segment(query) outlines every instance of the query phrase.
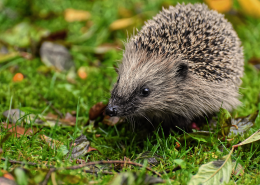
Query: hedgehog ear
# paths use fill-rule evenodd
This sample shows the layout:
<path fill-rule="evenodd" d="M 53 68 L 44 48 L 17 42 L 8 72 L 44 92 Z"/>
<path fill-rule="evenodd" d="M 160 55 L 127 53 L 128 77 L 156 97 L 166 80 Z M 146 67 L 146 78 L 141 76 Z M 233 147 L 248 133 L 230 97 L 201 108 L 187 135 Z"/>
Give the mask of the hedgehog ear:
<path fill-rule="evenodd" d="M 186 78 L 186 77 L 188 73 L 188 63 L 184 62 L 181 62 L 177 65 L 176 76 L 181 78 L 182 79 Z"/>

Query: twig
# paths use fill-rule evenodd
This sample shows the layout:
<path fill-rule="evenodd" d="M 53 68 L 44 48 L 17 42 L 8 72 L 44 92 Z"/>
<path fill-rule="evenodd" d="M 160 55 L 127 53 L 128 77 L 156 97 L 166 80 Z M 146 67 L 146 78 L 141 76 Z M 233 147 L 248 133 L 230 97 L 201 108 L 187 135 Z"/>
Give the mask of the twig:
<path fill-rule="evenodd" d="M 8 159 L 8 163 L 9 162 L 13 164 L 29 165 L 32 166 L 41 166 L 41 165 L 45 166 L 49 168 L 53 168 L 55 167 L 51 165 L 39 164 L 31 162 L 27 162 L 12 160 Z M 2 161 L 6 161 L 6 159 L 5 158 L 1 158 Z"/>
<path fill-rule="evenodd" d="M 60 168 L 56 170 L 64 170 L 62 169 L 70 170 L 70 169 L 72 170 L 82 168 L 88 166 L 100 164 L 127 164 L 135 166 L 143 167 L 143 165 L 141 164 L 129 161 L 130 162 L 126 161 L 113 160 L 109 161 L 103 161 L 89 162 L 85 164 L 78 165 L 66 167 L 64 168 Z M 158 176 L 161 177 L 161 176 L 162 175 L 148 167 L 146 167 L 146 169 L 152 172 Z"/>
<path fill-rule="evenodd" d="M 50 168 L 50 169 L 44 179 L 41 183 L 38 184 L 43 185 L 47 185 L 49 179 L 52 173 L 53 172 L 57 170 L 54 168 Z"/>
<path fill-rule="evenodd" d="M 39 164 L 31 162 L 27 162 L 12 160 L 8 159 L 8 163 L 9 162 L 13 164 L 29 165 L 30 166 L 45 166 L 49 168 L 54 168 L 55 170 L 53 171 L 56 171 L 56 168 L 55 167 L 51 165 Z M 81 170 L 87 173 L 101 173 L 105 175 L 110 175 L 117 174 L 112 172 L 99 171 L 101 172 L 90 170 Z M 2 161 L 6 161 L 6 159 L 5 158 L 1 158 Z"/>
<path fill-rule="evenodd" d="M 101 171 L 101 172 L 102 174 L 109 175 L 114 175 L 118 173 L 109 172 L 103 171 Z M 87 173 L 93 173 L 91 174 L 95 173 L 97 175 L 98 172 L 99 174 L 99 171 L 85 170 L 81 170 Z"/>
<path fill-rule="evenodd" d="M 112 160 L 110 161 L 102 161 L 90 162 L 83 164 L 72 166 L 57 168 L 53 167 L 55 166 L 47 165 L 43 165 L 52 169 L 51 173 L 52 172 L 59 170 L 73 170 L 83 168 L 87 166 L 95 165 L 100 164 L 127 164 L 135 166 L 143 167 L 143 165 L 141 164 L 129 161 L 122 161 L 116 160 Z M 12 160 L 8 160 L 8 162 L 15 164 L 29 165 L 34 166 L 40 166 L 40 164 L 29 162 L 25 162 Z M 158 176 L 161 177 L 161 174 L 148 167 L 146 167 L 147 170 L 152 172 Z M 101 171 L 102 174 L 113 174 L 115 173 L 105 172 Z M 87 173 L 93 173 L 93 171 L 89 170 L 83 170 Z M 5 158 L 1 158 L 1 160 L 6 161 L 6 159 Z"/>

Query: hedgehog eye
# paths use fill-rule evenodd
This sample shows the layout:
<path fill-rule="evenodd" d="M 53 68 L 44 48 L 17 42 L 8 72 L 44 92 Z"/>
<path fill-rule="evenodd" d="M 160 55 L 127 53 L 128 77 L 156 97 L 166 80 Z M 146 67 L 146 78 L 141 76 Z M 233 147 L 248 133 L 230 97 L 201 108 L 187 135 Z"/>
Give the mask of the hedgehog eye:
<path fill-rule="evenodd" d="M 141 95 L 145 97 L 147 97 L 150 93 L 150 92 L 149 88 L 143 88 L 141 91 Z"/>

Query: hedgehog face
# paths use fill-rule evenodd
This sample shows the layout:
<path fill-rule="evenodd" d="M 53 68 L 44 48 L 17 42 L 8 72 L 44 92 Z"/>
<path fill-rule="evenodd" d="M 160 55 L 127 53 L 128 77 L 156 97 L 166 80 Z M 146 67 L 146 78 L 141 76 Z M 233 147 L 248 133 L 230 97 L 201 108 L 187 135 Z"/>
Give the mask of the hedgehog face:
<path fill-rule="evenodd" d="M 174 103 L 174 98 L 178 98 L 180 88 L 179 86 L 185 84 L 184 81 L 187 80 L 188 72 L 188 62 L 175 57 L 167 58 L 159 58 L 161 57 L 152 58 L 146 57 L 146 61 L 142 60 L 143 54 L 138 58 L 137 54 L 128 58 L 125 56 L 122 63 L 119 67 L 118 73 L 119 75 L 118 79 L 111 93 L 111 98 L 106 109 L 106 114 L 112 117 L 113 116 L 125 117 L 130 116 L 143 116 L 159 114 L 159 112 L 166 112 L 169 108 L 170 104 Z M 127 60 L 131 59 L 130 62 Z"/>
<path fill-rule="evenodd" d="M 118 86 L 119 81 L 115 86 L 112 92 L 112 95 L 108 105 L 106 109 L 106 114 L 112 117 L 113 116 L 125 117 L 136 113 L 140 108 L 145 100 L 145 99 L 149 99 L 149 96 L 153 93 L 151 87 L 150 89 L 150 85 L 144 85 L 135 87 L 135 89 L 129 95 L 125 96 L 120 93 L 120 90 L 122 93 L 122 91 Z"/>

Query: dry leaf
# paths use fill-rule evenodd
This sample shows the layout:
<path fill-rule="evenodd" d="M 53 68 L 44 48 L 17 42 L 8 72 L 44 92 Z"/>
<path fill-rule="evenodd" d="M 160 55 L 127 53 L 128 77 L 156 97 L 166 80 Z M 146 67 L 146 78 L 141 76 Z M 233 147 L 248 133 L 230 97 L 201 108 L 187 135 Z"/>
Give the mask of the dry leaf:
<path fill-rule="evenodd" d="M 18 122 L 17 121 L 25 123 L 40 123 L 43 121 L 35 117 L 37 116 L 33 114 L 25 114 L 25 112 L 24 112 L 19 109 L 11 109 L 9 110 L 8 110 L 4 112 L 3 113 L 4 117 L 5 117 L 10 121 L 8 122 L 14 123 Z"/>
<path fill-rule="evenodd" d="M 11 180 L 15 181 L 14 177 L 9 173 L 5 173 L 3 176 L 3 177 L 8 179 Z"/>
<path fill-rule="evenodd" d="M 126 28 L 134 24 L 135 23 L 135 19 L 136 18 L 133 17 L 129 18 L 119 19 L 110 24 L 109 28 L 111 29 L 109 30 L 118 30 Z"/>
<path fill-rule="evenodd" d="M 239 4 L 240 4 L 241 8 L 245 14 L 249 15 L 253 17 L 259 18 L 260 16 L 260 1 L 258 0 L 238 0 Z"/>
<path fill-rule="evenodd" d="M 65 46 L 55 43 L 47 41 L 43 42 L 40 48 L 40 54 L 41 60 L 45 65 L 50 67 L 52 66 L 59 71 L 67 71 L 71 68 L 75 66 L 74 63 L 73 58 L 69 51 Z"/>
<path fill-rule="evenodd" d="M 180 144 L 178 142 L 174 143 L 176 144 L 175 148 L 178 149 L 180 148 Z"/>
<path fill-rule="evenodd" d="M 254 123 L 256 118 L 258 114 L 258 111 L 255 111 L 255 112 L 245 117 L 239 117 L 231 120 L 232 127 L 230 128 L 230 132 L 228 136 L 231 137 L 233 135 L 242 135 L 249 129 L 253 126 L 254 126 Z"/>
<path fill-rule="evenodd" d="M 260 70 L 260 58 L 256 58 L 255 57 L 251 58 L 248 62 L 248 63 L 253 65 L 257 70 Z"/>
<path fill-rule="evenodd" d="M 17 124 L 12 124 L 2 123 L 1 126 L 9 130 L 8 131 L 8 132 L 13 133 L 17 134 L 16 135 L 16 137 L 21 137 L 23 135 L 31 135 L 33 134 L 33 130 L 31 128 L 27 129 L 24 128 L 16 125 Z"/>
<path fill-rule="evenodd" d="M 58 119 L 58 115 L 52 114 L 53 113 L 49 113 L 46 115 L 46 119 L 53 120 L 57 120 Z"/>
<path fill-rule="evenodd" d="M 204 0 L 205 2 L 209 7 L 210 8 L 214 10 L 216 10 L 221 13 L 227 12 L 231 9 L 233 4 L 233 0 Z"/>
<path fill-rule="evenodd" d="M 17 183 L 15 181 L 11 180 L 8 179 L 4 177 L 0 177 L 0 184 L 3 185 L 17 185 Z"/>
<path fill-rule="evenodd" d="M 240 175 L 244 173 L 244 168 L 241 164 L 236 162 L 232 162 L 233 169 L 232 170 L 232 174 L 235 175 Z"/>
<path fill-rule="evenodd" d="M 256 141 L 260 140 L 260 129 L 257 131 L 245 140 L 242 142 L 236 145 L 233 145 L 233 148 L 237 148 L 236 147 L 244 145 L 255 142 Z"/>
<path fill-rule="evenodd" d="M 9 122 L 15 123 L 19 120 L 22 119 L 23 116 L 25 116 L 25 113 L 19 109 L 12 109 L 8 110 L 4 112 L 3 111 L 3 115 L 9 120 Z"/>
<path fill-rule="evenodd" d="M 227 183 L 229 182 L 232 171 L 232 163 L 230 155 L 226 155 L 228 156 L 224 156 L 222 160 L 213 161 L 203 165 L 200 167 L 198 173 L 192 177 L 188 184 L 189 185 L 196 185 L 200 184 L 207 185 L 218 185 L 222 184 Z"/>
<path fill-rule="evenodd" d="M 15 123 L 19 120 L 21 121 L 25 121 L 28 123 L 32 122 L 32 124 L 36 124 L 44 126 L 55 126 L 57 123 L 57 125 L 66 126 L 74 126 L 76 121 L 75 122 L 76 118 L 70 115 L 71 116 L 66 115 L 65 119 L 58 119 L 58 116 L 50 113 L 46 116 L 41 115 L 39 114 L 37 119 L 35 119 L 36 115 L 32 114 L 29 114 L 27 115 L 22 111 L 18 109 L 11 109 L 10 111 L 8 110 L 3 113 L 4 116 L 9 119 L 10 122 Z"/>
<path fill-rule="evenodd" d="M 79 137 L 75 139 L 74 143 L 71 142 L 70 145 L 70 151 L 67 155 L 69 158 L 69 155 L 72 159 L 77 158 L 78 158 L 85 155 L 90 151 L 97 150 L 94 148 L 90 147 L 90 143 L 87 139 L 85 135 L 83 135 L 79 136 Z"/>
<path fill-rule="evenodd" d="M 144 160 L 147 160 L 148 164 L 153 165 L 154 165 L 154 166 L 159 164 L 160 163 L 159 161 L 161 157 L 162 159 L 162 157 L 152 152 L 148 151 L 145 152 L 140 154 L 139 154 L 137 158 L 133 161 L 143 164 L 144 164 Z"/>
<path fill-rule="evenodd" d="M 119 117 L 111 117 L 107 115 L 106 115 L 103 120 L 102 122 L 107 125 L 112 126 L 116 125 L 117 124 L 122 122 L 122 119 Z"/>
<path fill-rule="evenodd" d="M 94 120 L 103 114 L 104 111 L 107 105 L 102 103 L 103 102 L 100 102 L 98 103 L 91 107 L 91 108 L 89 112 L 89 118 L 90 120 Z"/>
<path fill-rule="evenodd" d="M 97 149 L 90 146 L 89 147 L 87 151 L 87 152 L 94 151 L 99 151 Z"/>
<path fill-rule="evenodd" d="M 67 120 L 71 122 L 76 123 L 76 117 L 67 112 L 65 116 L 65 120 Z"/>
<path fill-rule="evenodd" d="M 161 183 L 165 183 L 165 181 L 163 179 L 151 176 L 146 174 L 142 174 L 133 172 L 122 172 L 117 175 L 110 184 L 111 185 L 129 185 L 136 184 L 137 180 L 139 182 L 138 184 L 152 185 L 155 184 Z M 140 177 L 141 175 L 141 179 Z"/>
<path fill-rule="evenodd" d="M 40 138 L 48 144 L 48 146 L 52 148 L 52 149 L 57 148 L 59 148 L 62 144 L 60 141 L 56 140 L 45 135 L 41 135 Z"/>
<path fill-rule="evenodd" d="M 66 119 L 59 119 L 58 116 L 51 113 L 47 113 L 49 114 L 46 116 L 38 115 L 41 120 L 42 121 L 37 123 L 40 125 L 49 126 L 51 127 L 56 125 L 56 124 L 60 126 L 74 126 L 75 124 L 75 119 L 70 118 L 68 119 L 64 118 Z"/>
<path fill-rule="evenodd" d="M 67 22 L 81 21 L 85 21 L 89 19 L 91 16 L 90 12 L 82 10 L 68 9 L 66 9 L 65 12 L 64 17 Z"/>
<path fill-rule="evenodd" d="M 10 180 L 15 181 L 15 179 L 12 174 L 8 173 L 8 171 L 4 170 L 0 169 L 2 170 L 0 170 L 3 175 L 3 177 Z M 1 184 L 1 183 L 0 182 L 0 184 Z"/>

